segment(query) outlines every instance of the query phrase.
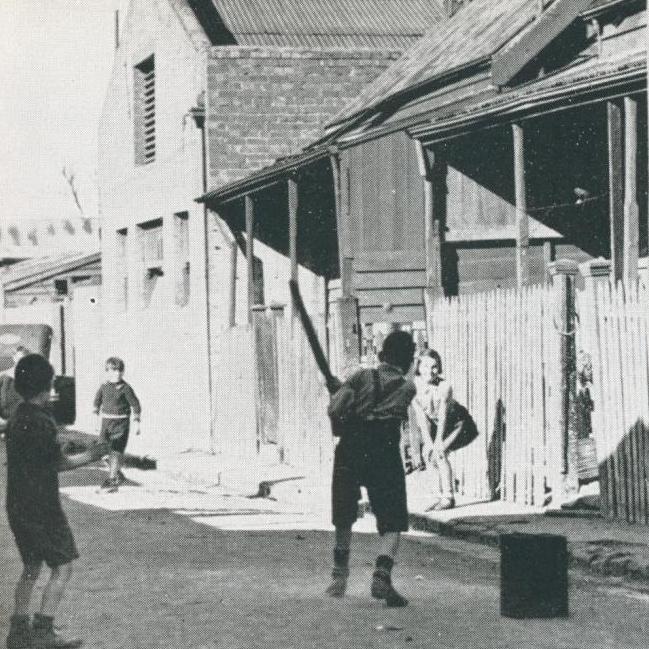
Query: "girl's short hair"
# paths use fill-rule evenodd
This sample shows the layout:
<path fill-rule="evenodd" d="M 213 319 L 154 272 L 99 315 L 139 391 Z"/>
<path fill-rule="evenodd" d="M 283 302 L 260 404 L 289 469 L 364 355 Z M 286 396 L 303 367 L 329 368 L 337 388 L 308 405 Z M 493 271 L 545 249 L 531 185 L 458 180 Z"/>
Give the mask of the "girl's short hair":
<path fill-rule="evenodd" d="M 28 400 L 43 392 L 50 390 L 54 376 L 54 370 L 51 364 L 42 356 L 38 354 L 28 354 L 22 358 L 18 362 L 15 369 L 14 388 L 23 399 Z"/>
<path fill-rule="evenodd" d="M 427 357 L 431 358 L 437 361 L 439 369 L 439 373 L 442 374 L 442 370 L 443 368 L 441 356 L 436 350 L 432 349 L 426 349 L 418 356 L 415 367 L 415 375 L 421 375 L 419 370 L 421 361 Z"/>
<path fill-rule="evenodd" d="M 120 357 L 112 356 L 107 359 L 105 363 L 106 368 L 110 368 L 122 372 L 124 371 L 125 367 L 124 361 Z"/>

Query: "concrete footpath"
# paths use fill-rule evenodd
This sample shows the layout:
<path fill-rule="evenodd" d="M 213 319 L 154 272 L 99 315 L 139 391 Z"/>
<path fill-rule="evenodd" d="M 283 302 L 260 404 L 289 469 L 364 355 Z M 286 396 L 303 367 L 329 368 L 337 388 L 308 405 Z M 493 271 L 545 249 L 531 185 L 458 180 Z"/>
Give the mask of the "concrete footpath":
<path fill-rule="evenodd" d="M 426 511 L 434 499 L 429 471 L 417 471 L 408 476 L 408 494 L 411 525 L 414 529 L 497 547 L 501 533 L 559 534 L 567 538 L 571 565 L 603 575 L 619 577 L 649 583 L 649 526 L 605 520 L 594 511 L 558 511 L 547 508 L 530 507 L 497 501 L 477 502 L 459 498 L 454 509 L 437 512 Z M 217 457 L 203 452 L 189 451 L 166 457 L 157 458 L 155 464 L 157 471 L 199 487 L 224 486 L 237 494 L 250 497 L 267 498 L 298 508 L 306 512 L 320 509 L 330 498 L 330 474 L 312 475 L 298 469 L 269 460 L 227 466 L 220 464 Z M 153 463 L 146 458 L 130 457 L 129 463 L 140 468 L 153 468 Z M 65 435 L 82 444 L 90 438 L 74 430 Z"/>

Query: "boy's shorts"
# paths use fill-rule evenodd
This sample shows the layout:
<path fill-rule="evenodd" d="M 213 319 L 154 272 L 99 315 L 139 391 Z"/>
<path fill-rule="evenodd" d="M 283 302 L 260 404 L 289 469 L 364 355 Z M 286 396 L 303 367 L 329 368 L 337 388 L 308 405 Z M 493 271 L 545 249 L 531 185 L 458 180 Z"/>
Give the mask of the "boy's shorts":
<path fill-rule="evenodd" d="M 127 444 L 129 433 L 129 426 L 130 422 L 128 418 L 118 419 L 102 418 L 100 437 L 100 442 L 108 443 L 112 451 L 123 453 Z"/>
<path fill-rule="evenodd" d="M 64 513 L 61 511 L 48 519 L 28 520 L 23 513 L 8 511 L 9 524 L 15 539 L 23 564 L 28 565 L 40 564 L 44 562 L 51 568 L 67 564 L 79 557 L 73 535 Z"/>
<path fill-rule="evenodd" d="M 332 484 L 332 521 L 334 526 L 349 527 L 357 520 L 361 485 L 366 487 L 373 514 L 375 515 L 379 534 L 407 531 L 409 527 L 405 475 L 402 458 L 400 452 L 398 435 L 373 435 L 370 431 L 350 439 L 343 438 L 336 448 Z"/>

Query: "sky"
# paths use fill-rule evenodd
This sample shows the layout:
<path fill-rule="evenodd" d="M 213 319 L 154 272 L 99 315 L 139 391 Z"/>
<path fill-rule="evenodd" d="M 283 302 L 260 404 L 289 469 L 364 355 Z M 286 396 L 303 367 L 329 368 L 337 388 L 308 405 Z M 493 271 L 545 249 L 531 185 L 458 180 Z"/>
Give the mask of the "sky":
<path fill-rule="evenodd" d="M 39 221 L 80 216 L 61 170 L 65 166 L 74 173 L 83 209 L 87 216 L 97 217 L 96 157 L 98 121 L 113 61 L 115 10 L 119 9 L 123 21 L 129 0 L 0 0 L 0 221 L 29 220 Z"/>

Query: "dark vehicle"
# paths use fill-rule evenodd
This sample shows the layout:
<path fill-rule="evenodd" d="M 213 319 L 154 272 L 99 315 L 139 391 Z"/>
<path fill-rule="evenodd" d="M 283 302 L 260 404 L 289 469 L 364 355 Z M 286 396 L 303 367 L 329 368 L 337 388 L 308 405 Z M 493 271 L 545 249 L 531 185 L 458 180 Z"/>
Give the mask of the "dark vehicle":
<path fill-rule="evenodd" d="M 15 362 L 15 355 L 18 348 L 22 346 L 31 352 L 40 354 L 49 360 L 53 331 L 49 325 L 39 324 L 1 324 L 0 329 L 0 373 L 11 373 Z M 75 391 L 74 378 L 66 376 L 56 376 L 50 404 L 53 414 L 58 424 L 72 424 L 75 419 Z M 4 406 L 0 402 L 0 409 Z"/>

